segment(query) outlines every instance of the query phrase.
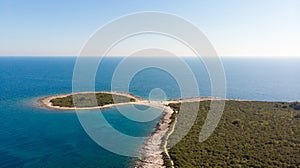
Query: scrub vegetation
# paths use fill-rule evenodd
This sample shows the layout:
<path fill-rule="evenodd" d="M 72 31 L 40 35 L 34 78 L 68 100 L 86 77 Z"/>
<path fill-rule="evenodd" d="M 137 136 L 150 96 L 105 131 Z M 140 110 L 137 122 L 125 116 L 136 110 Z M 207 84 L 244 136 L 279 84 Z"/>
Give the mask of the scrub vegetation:
<path fill-rule="evenodd" d="M 189 167 L 288 167 L 292 168 L 300 167 L 300 102 L 293 103 L 271 102 L 237 101 L 233 101 L 227 100 L 225 108 L 222 117 L 217 127 L 211 136 L 204 142 L 199 142 L 199 134 L 204 123 L 210 106 L 210 101 L 204 101 L 200 103 L 198 115 L 193 126 L 186 136 L 178 143 L 169 150 L 170 156 L 174 163 L 174 167 L 180 167 L 184 168 Z M 171 143 L 177 139 L 176 132 L 180 131 L 180 127 L 185 125 L 188 117 L 189 111 L 179 111 L 176 126 L 174 133 L 168 138 L 168 144 L 173 144 Z M 180 108 L 180 104 L 170 104 L 171 107 L 178 112 Z M 166 166 L 170 166 L 168 157 L 164 157 Z"/>
<path fill-rule="evenodd" d="M 129 102 L 133 102 L 136 100 L 135 99 L 120 95 L 114 95 L 106 93 L 78 93 L 80 94 L 70 95 L 65 97 L 59 98 L 57 98 L 50 100 L 53 106 L 68 107 L 75 107 L 73 106 L 80 107 L 90 107 L 103 106 L 109 104 L 120 103 Z"/>

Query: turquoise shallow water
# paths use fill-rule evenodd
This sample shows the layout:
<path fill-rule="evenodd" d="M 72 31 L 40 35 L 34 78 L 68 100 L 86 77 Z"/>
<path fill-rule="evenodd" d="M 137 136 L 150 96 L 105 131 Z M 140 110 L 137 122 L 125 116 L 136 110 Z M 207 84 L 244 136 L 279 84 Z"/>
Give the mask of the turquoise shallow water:
<path fill-rule="evenodd" d="M 68 93 L 72 91 L 72 76 L 75 58 L 64 58 L 2 57 L 0 63 L 0 167 L 128 167 L 136 159 L 114 154 L 97 145 L 84 131 L 75 113 L 43 109 L 35 107 L 34 103 L 36 98 L 55 94 Z M 300 100 L 300 80 L 298 76 L 300 59 L 294 58 L 271 59 L 225 58 L 223 62 L 227 80 L 227 97 L 255 100 L 280 101 L 291 101 Z M 129 91 L 136 95 L 146 98 L 153 88 L 160 88 L 165 91 L 168 98 L 180 98 L 180 90 L 174 78 L 170 74 L 157 69 L 151 68 L 138 73 L 132 80 Z M 159 120 L 159 116 L 153 121 L 144 123 L 131 121 L 120 114 L 117 109 L 113 108 L 102 111 L 105 117 L 113 127 L 123 133 L 133 136 L 146 136 L 150 134 Z M 115 68 L 122 58 L 107 58 L 102 63 L 96 77 L 96 90 L 110 90 L 110 82 Z M 201 96 L 210 96 L 210 81 L 203 65 L 196 60 L 187 57 L 186 61 L 194 72 L 199 84 Z M 110 136 L 103 125 L 104 136 Z M 167 58 L 159 58 L 163 61 L 171 61 Z M 89 113 L 97 113 L 96 110 Z"/>

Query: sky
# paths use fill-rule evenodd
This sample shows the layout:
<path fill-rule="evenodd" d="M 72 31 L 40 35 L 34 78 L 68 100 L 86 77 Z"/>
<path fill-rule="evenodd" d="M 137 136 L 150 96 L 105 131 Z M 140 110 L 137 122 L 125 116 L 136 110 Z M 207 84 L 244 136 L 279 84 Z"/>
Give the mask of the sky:
<path fill-rule="evenodd" d="M 208 0 L 189 0 L 185 1 L 179 0 L 109 0 L 105 1 L 95 0 L 86 1 L 80 0 L 53 0 L 49 1 L 31 0 L 0 0 L 0 56 L 75 56 L 79 54 L 82 48 L 94 32 L 106 24 L 122 16 L 138 12 L 149 11 L 154 11 L 163 12 L 176 15 L 187 20 L 196 26 L 204 33 L 220 56 L 300 56 L 300 0 L 294 0 Z M 121 48 L 118 54 L 122 55 Z"/>

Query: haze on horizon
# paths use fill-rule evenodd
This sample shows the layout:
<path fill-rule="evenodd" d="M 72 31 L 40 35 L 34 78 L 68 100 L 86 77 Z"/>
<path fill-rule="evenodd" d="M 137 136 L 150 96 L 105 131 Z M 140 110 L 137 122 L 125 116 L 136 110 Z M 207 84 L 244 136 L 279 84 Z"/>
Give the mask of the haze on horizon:
<path fill-rule="evenodd" d="M 157 1 L 135 0 L 129 2 L 125 2 L 120 0 L 101 2 L 94 0 L 86 2 L 60 0 L 44 1 L 30 0 L 26 1 L 6 0 L 1 0 L 0 11 L 0 23 L 1 27 L 0 36 L 0 56 L 76 56 L 85 43 L 95 31 L 110 21 L 125 15 L 138 12 L 149 11 L 156 11 L 174 14 L 189 21 L 202 30 L 213 45 L 220 56 L 300 56 L 300 50 L 299 46 L 300 42 L 300 1 L 294 0 L 279 0 L 267 1 L 253 0 L 241 1 L 235 0 L 223 1 L 219 0 L 211 1 L 200 1 L 196 0 L 184 1 L 175 0 Z M 113 55 L 124 55 L 124 51 L 132 45 L 139 45 L 133 39 L 133 43 L 128 43 L 115 52 Z M 189 55 L 191 54 L 183 51 L 181 55 Z M 152 42 L 162 41 L 160 40 L 152 38 Z M 175 44 L 170 41 L 166 44 L 172 45 Z"/>

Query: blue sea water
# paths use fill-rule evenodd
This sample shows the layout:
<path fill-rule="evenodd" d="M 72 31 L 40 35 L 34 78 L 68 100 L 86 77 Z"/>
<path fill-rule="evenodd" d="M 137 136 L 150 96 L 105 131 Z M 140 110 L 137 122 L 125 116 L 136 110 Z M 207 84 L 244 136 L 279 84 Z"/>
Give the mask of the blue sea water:
<path fill-rule="evenodd" d="M 50 110 L 37 107 L 35 99 L 45 96 L 72 92 L 72 81 L 73 69 L 76 61 L 76 57 L 49 57 L 45 58 L 29 57 L 0 57 L 0 167 L 126 167 L 132 165 L 136 158 L 132 158 L 111 153 L 98 145 L 86 134 L 74 112 Z M 299 101 L 300 97 L 299 58 L 222 58 L 227 81 L 227 97 L 231 98 L 270 101 Z M 176 82 L 176 79 L 166 72 L 155 68 L 148 68 L 136 74 L 129 85 L 130 92 L 146 99 L 153 88 L 161 88 L 169 99 L 180 97 L 180 88 Z M 159 121 L 159 117 L 152 121 L 144 123 L 131 121 L 121 115 L 116 108 L 103 110 L 102 112 L 111 125 L 123 133 L 134 136 L 147 136 L 152 132 Z M 123 58 L 104 58 L 96 76 L 95 87 L 97 91 L 110 91 L 111 87 L 110 83 L 115 69 Z M 201 96 L 209 96 L 211 92 L 209 76 L 202 63 L 194 58 L 185 58 L 186 63 L 190 66 L 197 79 Z M 154 58 L 169 63 L 171 58 Z M 136 58 L 140 61 L 146 61 L 151 58 Z M 110 136 L 109 131 L 103 136 Z M 90 111 L 91 114 L 98 111 Z"/>

